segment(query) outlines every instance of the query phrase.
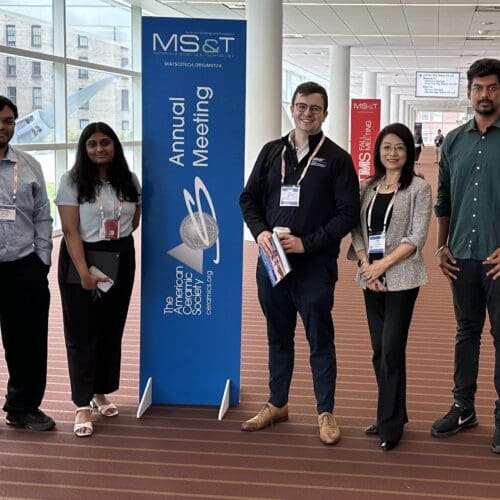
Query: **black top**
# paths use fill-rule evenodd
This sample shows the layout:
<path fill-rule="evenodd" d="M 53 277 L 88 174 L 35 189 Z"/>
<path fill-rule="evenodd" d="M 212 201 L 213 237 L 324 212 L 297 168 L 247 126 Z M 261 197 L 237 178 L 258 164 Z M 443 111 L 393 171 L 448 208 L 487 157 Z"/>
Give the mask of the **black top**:
<path fill-rule="evenodd" d="M 299 163 L 293 146 L 288 142 L 288 135 L 265 145 L 260 153 L 240 199 L 240 205 L 244 219 L 255 238 L 264 230 L 271 231 L 274 226 L 289 227 L 293 235 L 300 237 L 306 254 L 326 254 L 338 256 L 340 240 L 358 224 L 360 211 L 358 179 L 350 155 L 327 137 L 311 164 L 300 186 L 300 207 L 280 207 L 281 181 L 281 151 L 285 146 L 285 185 L 297 184 L 305 166 L 323 134 L 321 133 L 309 137 L 309 153 Z M 268 165 L 268 157 L 272 158 Z"/>
<path fill-rule="evenodd" d="M 372 211 L 371 226 L 371 234 L 381 233 L 383 230 L 383 222 L 387 208 L 394 194 L 395 193 L 378 193 L 375 200 Z M 369 254 L 369 261 L 372 262 L 383 258 L 385 254 L 379 253 L 375 254 Z M 386 233 L 390 223 L 392 215 L 392 207 L 387 220 Z M 367 215 L 367 222 L 368 220 L 368 213 Z"/>
<path fill-rule="evenodd" d="M 386 211 L 389 204 L 394 194 L 395 193 L 378 193 L 376 197 L 372 212 L 371 229 L 372 233 L 381 233 L 383 230 L 383 223 Z M 392 215 L 392 207 L 388 216 L 386 231 L 389 226 Z"/>

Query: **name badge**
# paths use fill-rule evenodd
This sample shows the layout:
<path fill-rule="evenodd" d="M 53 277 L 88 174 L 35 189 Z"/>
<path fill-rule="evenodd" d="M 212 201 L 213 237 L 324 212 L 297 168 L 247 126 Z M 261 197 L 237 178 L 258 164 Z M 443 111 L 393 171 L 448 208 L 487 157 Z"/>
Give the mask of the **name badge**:
<path fill-rule="evenodd" d="M 15 222 L 16 214 L 16 209 L 14 205 L 0 205 L 0 222 L 3 223 L 13 223 Z"/>
<path fill-rule="evenodd" d="M 385 250 L 385 233 L 376 233 L 378 234 L 373 234 L 369 236 L 369 251 L 368 249 L 369 254 L 383 254 Z"/>
<path fill-rule="evenodd" d="M 300 191 L 300 186 L 290 185 L 285 185 L 281 187 L 280 206 L 299 207 Z"/>
<path fill-rule="evenodd" d="M 103 219 L 101 226 L 100 233 L 100 237 L 107 240 L 115 240 L 119 238 L 120 230 L 120 221 L 117 219 Z"/>

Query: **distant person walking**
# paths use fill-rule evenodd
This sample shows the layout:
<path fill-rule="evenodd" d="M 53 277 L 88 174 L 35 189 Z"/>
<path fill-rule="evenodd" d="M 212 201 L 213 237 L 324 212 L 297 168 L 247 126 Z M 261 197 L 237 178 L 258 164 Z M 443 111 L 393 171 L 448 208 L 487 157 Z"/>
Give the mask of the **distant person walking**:
<path fill-rule="evenodd" d="M 441 147 L 444 140 L 444 136 L 441 131 L 441 129 L 437 129 L 437 134 L 434 140 L 435 148 L 435 164 L 438 164 L 440 160 L 441 152 Z"/>
<path fill-rule="evenodd" d="M 420 130 L 416 130 L 414 135 L 415 149 L 415 164 L 419 164 L 419 160 L 422 148 L 424 147 L 423 139 Z"/>

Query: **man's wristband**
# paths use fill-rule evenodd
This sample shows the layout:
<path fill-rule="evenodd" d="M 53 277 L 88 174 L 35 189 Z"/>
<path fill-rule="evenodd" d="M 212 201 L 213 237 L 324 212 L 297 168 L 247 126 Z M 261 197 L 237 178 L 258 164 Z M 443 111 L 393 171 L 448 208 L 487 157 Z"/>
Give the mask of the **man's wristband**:
<path fill-rule="evenodd" d="M 447 245 L 443 245 L 439 247 L 436 251 L 434 255 L 437 256 L 441 253 L 444 248 L 448 248 Z"/>

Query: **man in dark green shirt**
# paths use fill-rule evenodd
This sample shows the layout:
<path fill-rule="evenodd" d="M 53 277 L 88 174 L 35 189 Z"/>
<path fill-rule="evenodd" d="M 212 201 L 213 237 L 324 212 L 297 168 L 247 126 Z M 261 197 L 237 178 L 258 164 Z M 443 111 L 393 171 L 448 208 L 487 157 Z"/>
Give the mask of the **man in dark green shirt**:
<path fill-rule="evenodd" d="M 487 309 L 489 316 L 495 348 L 495 372 L 494 379 L 497 396 L 495 414 L 495 431 L 492 444 L 492 451 L 500 454 L 500 59 L 481 59 L 474 62 L 467 72 L 468 84 L 468 96 L 474 109 L 474 118 L 448 134 L 442 146 L 437 199 L 435 210 L 438 221 L 437 255 L 442 272 L 451 284 L 457 325 L 455 347 L 454 402 L 449 412 L 443 417 L 436 420 L 431 427 L 431 434 L 436 437 L 447 437 L 465 428 L 478 425 L 474 403 L 479 362 L 480 340 Z"/>

